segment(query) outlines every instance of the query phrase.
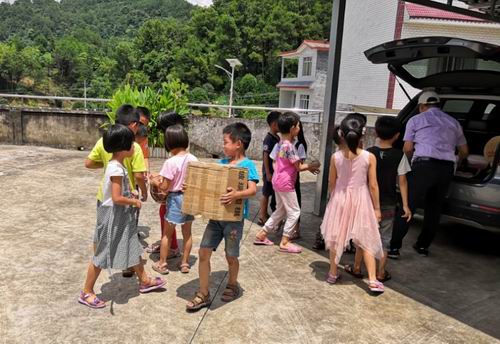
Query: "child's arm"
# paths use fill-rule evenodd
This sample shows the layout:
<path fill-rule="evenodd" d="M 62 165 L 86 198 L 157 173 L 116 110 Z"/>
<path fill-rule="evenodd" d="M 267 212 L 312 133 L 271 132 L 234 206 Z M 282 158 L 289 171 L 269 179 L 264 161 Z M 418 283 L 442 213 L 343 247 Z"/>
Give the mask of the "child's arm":
<path fill-rule="evenodd" d="M 101 162 L 94 161 L 87 158 L 85 161 L 85 167 L 88 169 L 99 169 L 104 167 L 103 163 Z"/>
<path fill-rule="evenodd" d="M 373 205 L 378 222 L 382 221 L 381 220 L 381 214 L 379 196 L 379 191 L 377 179 L 376 164 L 377 164 L 376 157 L 370 153 L 369 158 L 369 168 L 368 175 L 369 187 Z"/>
<path fill-rule="evenodd" d="M 110 177 L 112 184 L 112 189 L 111 187 L 112 195 L 112 200 L 114 204 L 121 205 L 128 205 L 133 206 L 140 209 L 141 207 L 141 201 L 137 199 L 124 197 L 122 194 L 122 178 L 124 177 L 118 176 L 114 176 Z"/>
<path fill-rule="evenodd" d="M 408 183 L 406 175 L 400 175 L 399 178 L 399 184 L 402 200 L 403 205 L 403 209 L 404 215 L 403 213 L 402 217 L 407 219 L 407 222 L 411 221 L 412 215 L 411 211 L 408 205 Z"/>
<path fill-rule="evenodd" d="M 336 185 L 337 173 L 336 169 L 334 156 L 332 155 L 331 157 L 329 173 L 328 193 L 330 195 L 333 190 L 334 190 Z"/>
<path fill-rule="evenodd" d="M 271 182 L 272 178 L 272 175 L 270 171 L 269 160 L 269 153 L 265 151 L 264 150 L 263 156 L 263 160 L 264 168 L 266 173 L 266 177 L 268 182 Z"/>
<path fill-rule="evenodd" d="M 144 202 L 147 200 L 148 195 L 147 188 L 143 172 L 139 173 L 134 173 L 134 176 L 141 193 L 143 203 Z"/>
<path fill-rule="evenodd" d="M 256 194 L 257 190 L 257 185 L 255 181 L 248 181 L 248 188 L 245 190 L 237 191 L 230 187 L 227 189 L 227 193 L 221 196 L 221 203 L 224 204 L 228 205 L 239 199 L 245 199 L 253 197 Z"/>

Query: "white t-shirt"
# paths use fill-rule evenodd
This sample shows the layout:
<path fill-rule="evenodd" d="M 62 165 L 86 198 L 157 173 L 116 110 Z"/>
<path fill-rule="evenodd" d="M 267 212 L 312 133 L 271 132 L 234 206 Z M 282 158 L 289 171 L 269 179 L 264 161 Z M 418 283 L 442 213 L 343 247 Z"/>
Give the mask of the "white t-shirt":
<path fill-rule="evenodd" d="M 119 176 L 125 178 L 129 177 L 127 171 L 124 166 L 115 160 L 111 160 L 108 164 L 106 168 L 103 183 L 103 195 L 102 206 L 107 206 L 111 207 L 114 205 L 112 199 L 112 189 L 111 191 L 112 186 L 111 177 Z"/>

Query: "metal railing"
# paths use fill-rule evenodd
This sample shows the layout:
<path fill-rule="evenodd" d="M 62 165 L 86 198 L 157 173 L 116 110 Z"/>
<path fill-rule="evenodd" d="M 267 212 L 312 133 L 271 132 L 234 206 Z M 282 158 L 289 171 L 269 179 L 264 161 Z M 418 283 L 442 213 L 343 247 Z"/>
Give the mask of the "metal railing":
<path fill-rule="evenodd" d="M 191 110 L 200 109 L 214 109 L 220 111 L 227 111 L 231 109 L 238 114 L 239 112 L 250 111 L 263 111 L 267 112 L 272 111 L 292 111 L 298 113 L 304 122 L 321 123 L 323 116 L 323 110 L 315 109 L 284 108 L 278 107 L 255 106 L 251 105 L 247 106 L 235 105 L 231 106 L 227 105 L 215 104 L 187 103 Z M 23 99 L 46 100 L 50 101 L 51 100 L 69 101 L 87 103 L 107 103 L 112 99 L 100 98 L 81 98 L 77 97 L 55 96 L 24 95 L 22 94 L 6 94 L 0 93 L 0 98 Z M 375 118 L 382 116 L 395 116 L 395 113 L 382 113 L 359 111 L 369 117 Z M 338 110 L 335 112 L 339 115 L 346 115 L 354 111 L 342 110 Z"/>

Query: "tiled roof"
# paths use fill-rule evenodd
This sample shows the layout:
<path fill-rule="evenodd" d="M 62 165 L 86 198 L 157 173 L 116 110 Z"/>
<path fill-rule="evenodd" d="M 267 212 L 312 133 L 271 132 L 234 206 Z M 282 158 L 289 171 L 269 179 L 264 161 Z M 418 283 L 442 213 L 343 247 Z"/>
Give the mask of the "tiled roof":
<path fill-rule="evenodd" d="M 279 88 L 288 88 L 305 89 L 309 89 L 313 83 L 313 81 L 303 81 L 289 80 L 291 81 L 286 80 L 282 80 L 277 86 Z"/>
<path fill-rule="evenodd" d="M 406 9 L 408 14 L 410 18 L 427 19 L 449 20 L 452 21 L 478 22 L 484 22 L 484 20 L 477 18 L 455 13 L 437 9 L 432 8 L 420 5 L 411 3 L 406 3 Z"/>
<path fill-rule="evenodd" d="M 293 56 L 306 47 L 308 47 L 315 50 L 328 52 L 329 50 L 330 44 L 329 46 L 329 41 L 323 40 L 304 40 L 300 46 L 295 50 L 283 52 L 280 53 L 279 56 Z"/>

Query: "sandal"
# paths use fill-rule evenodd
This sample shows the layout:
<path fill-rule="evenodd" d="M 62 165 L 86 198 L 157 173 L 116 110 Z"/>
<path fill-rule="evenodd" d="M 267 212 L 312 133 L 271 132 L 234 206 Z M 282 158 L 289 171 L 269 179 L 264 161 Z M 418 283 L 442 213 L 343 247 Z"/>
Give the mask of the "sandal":
<path fill-rule="evenodd" d="M 154 265 L 153 263 L 152 269 L 158 273 L 162 275 L 166 275 L 169 274 L 168 266 L 169 265 L 165 264 L 161 266 L 160 267 L 159 263 L 155 263 Z"/>
<path fill-rule="evenodd" d="M 337 282 L 340 278 L 341 277 L 340 274 L 336 275 L 336 276 L 328 272 L 326 280 L 327 283 L 332 284 L 336 284 Z"/>
<path fill-rule="evenodd" d="M 186 274 L 190 272 L 190 264 L 188 263 L 183 263 L 179 265 L 179 268 L 180 272 Z"/>
<path fill-rule="evenodd" d="M 153 244 L 149 246 L 145 249 L 147 253 L 159 253 L 160 251 L 160 244 Z"/>
<path fill-rule="evenodd" d="M 129 268 L 125 270 L 122 270 L 122 276 L 125 278 L 130 278 L 134 276 L 135 272 L 133 268 Z"/>
<path fill-rule="evenodd" d="M 384 292 L 384 286 L 382 282 L 376 281 L 370 281 L 368 286 L 371 292 L 380 294 Z"/>
<path fill-rule="evenodd" d="M 345 271 L 349 274 L 355 277 L 355 278 L 359 278 L 359 279 L 363 278 L 363 275 L 360 270 L 360 272 L 355 272 L 354 267 L 351 265 L 345 265 L 344 268 Z"/>
<path fill-rule="evenodd" d="M 151 278 L 149 278 L 149 283 L 146 285 L 139 285 L 139 292 L 142 293 L 147 293 L 152 291 L 163 287 L 166 283 L 167 282 L 162 279 L 163 278 L 157 277 L 153 279 Z"/>
<path fill-rule="evenodd" d="M 274 244 L 274 242 L 273 242 L 266 237 L 266 238 L 262 240 L 256 237 L 253 243 L 254 245 L 267 246 L 273 246 Z"/>
<path fill-rule="evenodd" d="M 211 303 L 210 294 L 209 292 L 207 296 L 203 295 L 199 290 L 198 292 L 196 292 L 194 297 L 186 306 L 186 311 L 196 311 L 202 308 L 210 306 Z"/>
<path fill-rule="evenodd" d="M 383 278 L 378 278 L 377 277 L 378 281 L 383 282 L 390 281 L 388 280 L 392 279 L 392 275 L 386 270 L 385 269 Z"/>
<path fill-rule="evenodd" d="M 93 309 L 98 309 L 106 307 L 106 306 L 105 302 L 101 300 L 94 294 L 87 294 L 82 291 L 81 290 L 78 300 L 78 302 L 89 307 Z M 89 301 L 90 296 L 94 296 L 94 299 L 91 301 Z"/>
<path fill-rule="evenodd" d="M 290 243 L 284 247 L 280 247 L 279 250 L 280 252 L 294 254 L 298 254 L 302 252 L 302 248 L 299 247 L 293 244 Z"/>
<path fill-rule="evenodd" d="M 221 297 L 221 301 L 226 302 L 230 302 L 234 300 L 239 296 L 241 291 L 238 285 L 235 285 L 227 284 L 225 289 Z"/>

